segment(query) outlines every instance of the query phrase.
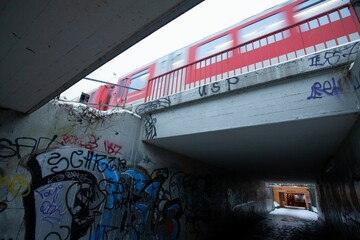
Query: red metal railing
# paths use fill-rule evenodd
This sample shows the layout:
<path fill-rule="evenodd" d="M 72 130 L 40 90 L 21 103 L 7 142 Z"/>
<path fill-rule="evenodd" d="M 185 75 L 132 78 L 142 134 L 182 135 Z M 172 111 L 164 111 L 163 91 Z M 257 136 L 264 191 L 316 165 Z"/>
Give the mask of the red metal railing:
<path fill-rule="evenodd" d="M 291 26 L 241 44 L 237 46 L 176 69 L 149 80 L 146 91 L 145 102 L 150 101 L 207 84 L 216 81 L 274 65 L 312 53 L 359 39 L 360 28 L 356 15 L 350 4 L 327 13 L 321 14 Z"/>

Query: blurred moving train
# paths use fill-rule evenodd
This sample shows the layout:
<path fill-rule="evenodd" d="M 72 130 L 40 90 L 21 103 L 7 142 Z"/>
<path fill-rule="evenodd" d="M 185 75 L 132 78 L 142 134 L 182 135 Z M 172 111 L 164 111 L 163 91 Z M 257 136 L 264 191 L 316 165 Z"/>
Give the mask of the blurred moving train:
<path fill-rule="evenodd" d="M 101 110 L 106 110 L 112 107 L 119 106 L 132 105 L 157 99 L 209 83 L 288 61 L 318 51 L 359 40 L 360 27 L 358 18 L 352 5 L 349 0 L 291 0 L 278 5 L 208 37 L 169 54 L 120 78 L 116 86 L 108 84 L 101 86 L 86 94 L 89 98 L 88 103 Z"/>

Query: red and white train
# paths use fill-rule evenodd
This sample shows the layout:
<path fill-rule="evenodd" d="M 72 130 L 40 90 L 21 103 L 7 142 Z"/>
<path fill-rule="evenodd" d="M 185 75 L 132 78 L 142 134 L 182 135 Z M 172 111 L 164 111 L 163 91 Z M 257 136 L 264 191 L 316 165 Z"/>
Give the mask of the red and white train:
<path fill-rule="evenodd" d="M 104 85 L 88 93 L 90 97 L 88 102 L 100 110 L 106 110 L 115 106 L 122 106 L 150 101 L 216 81 L 274 65 L 312 53 L 347 43 L 359 40 L 360 27 L 358 18 L 352 5 L 349 0 L 291 0 L 267 10 L 215 34 L 169 54 L 120 78 L 117 86 L 111 85 Z"/>

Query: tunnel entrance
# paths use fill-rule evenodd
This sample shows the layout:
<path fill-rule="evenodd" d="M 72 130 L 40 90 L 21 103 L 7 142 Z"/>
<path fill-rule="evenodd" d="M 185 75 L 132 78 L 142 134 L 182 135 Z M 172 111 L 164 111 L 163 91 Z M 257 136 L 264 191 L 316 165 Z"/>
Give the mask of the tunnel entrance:
<path fill-rule="evenodd" d="M 312 208 L 315 202 L 314 196 L 315 198 L 315 193 L 309 193 L 314 190 L 313 185 L 307 184 L 279 184 L 273 183 L 275 184 L 271 184 L 273 192 L 273 199 L 275 207 L 284 208 L 297 208 L 302 209 L 313 210 Z M 312 201 L 312 197 L 313 199 L 314 201 Z"/>
<path fill-rule="evenodd" d="M 283 204 L 281 204 L 285 207 L 292 207 L 307 208 L 306 200 L 305 198 L 305 194 L 292 193 L 288 193 L 280 192 L 280 198 Z"/>

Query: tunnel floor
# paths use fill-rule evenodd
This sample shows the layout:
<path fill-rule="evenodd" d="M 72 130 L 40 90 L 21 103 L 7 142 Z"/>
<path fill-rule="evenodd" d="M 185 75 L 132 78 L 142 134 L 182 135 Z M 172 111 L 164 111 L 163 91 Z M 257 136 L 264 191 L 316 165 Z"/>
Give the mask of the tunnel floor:
<path fill-rule="evenodd" d="M 300 217 L 296 215 L 296 212 L 303 211 L 307 211 L 309 210 L 293 209 L 286 209 L 289 215 L 281 214 L 269 214 L 264 217 L 260 218 L 257 223 L 253 233 L 248 235 L 248 239 L 326 239 L 326 233 L 324 230 L 323 224 L 320 220 L 314 219 L 310 214 L 310 217 Z M 295 212 L 294 216 L 291 212 Z M 313 215 L 315 214 L 309 211 Z"/>
<path fill-rule="evenodd" d="M 218 239 L 246 239 L 279 240 L 293 240 L 333 239 L 326 231 L 322 221 L 311 217 L 302 217 L 297 216 L 296 211 L 307 211 L 309 210 L 302 210 L 293 208 L 295 209 L 287 209 L 287 211 L 291 213 L 289 215 L 275 214 L 270 213 L 264 216 L 245 222 L 233 222 L 230 224 L 224 224 L 223 227 L 218 229 L 216 233 L 210 238 L 207 240 Z M 312 216 L 316 214 L 309 211 Z M 295 214 L 291 214 L 292 210 Z"/>

